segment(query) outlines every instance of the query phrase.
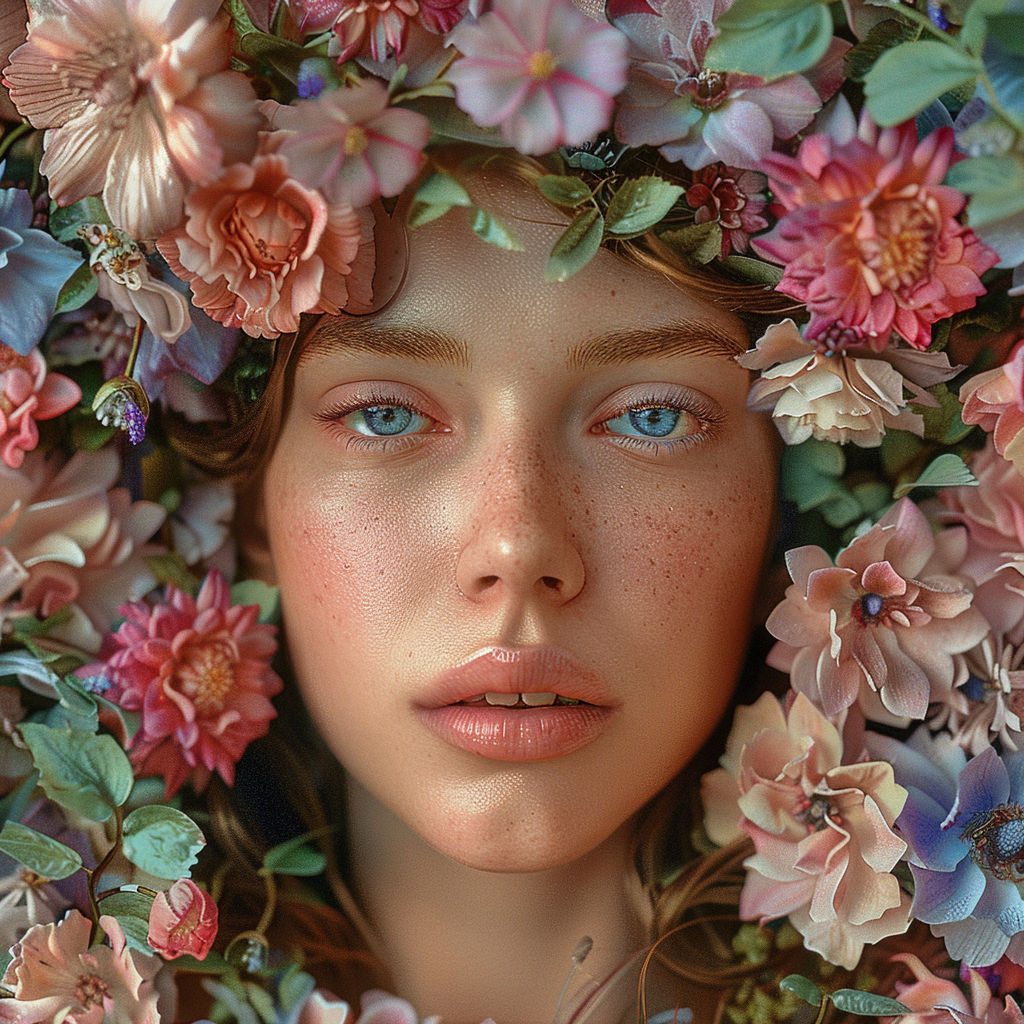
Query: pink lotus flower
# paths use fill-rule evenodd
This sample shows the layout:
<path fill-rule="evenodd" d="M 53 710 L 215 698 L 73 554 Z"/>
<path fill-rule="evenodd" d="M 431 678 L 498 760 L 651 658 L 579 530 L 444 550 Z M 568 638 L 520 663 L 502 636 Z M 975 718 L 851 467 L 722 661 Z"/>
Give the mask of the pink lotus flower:
<path fill-rule="evenodd" d="M 946 572 L 952 560 L 959 561 L 965 539 L 960 531 L 947 530 L 935 538 L 926 519 L 913 502 L 905 498 L 888 511 L 875 526 L 840 552 L 834 563 L 823 549 L 811 545 L 787 551 L 786 560 L 793 583 L 767 621 L 767 628 L 779 641 L 768 656 L 770 665 L 790 673 L 793 687 L 821 706 L 831 718 L 859 700 L 868 717 L 924 718 L 933 695 L 948 691 L 954 681 L 954 657 L 979 643 L 989 628 L 983 616 L 971 606 L 973 592 L 967 579 Z M 878 693 L 883 708 L 872 698 Z"/>
<path fill-rule="evenodd" d="M 73 909 L 59 924 L 34 925 L 13 949 L 14 956 L 1 982 L 14 993 L 13 998 L 0 999 L 0 1019 L 18 1024 L 40 1024 L 56 1020 L 73 1024 L 159 1024 L 160 1016 L 157 1010 L 158 995 L 152 980 L 161 966 L 161 960 L 129 951 L 121 927 L 113 916 L 100 916 L 100 925 L 111 945 L 90 945 L 91 922 Z"/>
<path fill-rule="evenodd" d="M 27 42 L 13 53 L 4 80 L 19 111 L 37 128 L 47 128 L 41 171 L 48 176 L 51 196 L 63 206 L 99 193 L 115 225 L 136 239 L 152 239 L 179 221 L 188 183 L 205 184 L 215 177 L 222 163 L 250 159 L 255 149 L 259 124 L 256 97 L 244 75 L 228 70 L 232 47 L 226 14 L 218 13 L 219 0 L 173 0 L 155 5 L 136 0 L 54 0 L 46 8 L 50 13 L 33 18 Z"/>
<path fill-rule="evenodd" d="M 275 130 L 265 137 L 265 148 L 288 158 L 290 174 L 309 188 L 319 190 L 330 203 L 359 207 L 366 206 L 381 196 L 396 196 L 417 175 L 430 131 L 428 119 L 415 112 L 388 105 L 387 89 L 375 79 L 366 79 L 362 85 L 322 92 L 316 99 L 300 100 L 288 107 L 268 101 L 265 107 Z"/>
<path fill-rule="evenodd" d="M 955 376 L 963 367 L 951 367 L 945 353 L 924 353 L 911 349 L 890 347 L 878 353 L 865 346 L 834 347 L 805 340 L 793 320 L 787 319 L 770 327 L 753 349 L 736 358 L 745 368 L 763 371 L 748 393 L 748 406 L 755 411 L 769 411 L 786 444 L 798 444 L 811 437 L 840 443 L 853 442 L 864 448 L 880 445 L 886 429 L 903 429 L 923 437 L 924 417 L 907 409 L 908 402 L 933 408 L 939 404 L 925 389 Z"/>
<path fill-rule="evenodd" d="M 183 878 L 174 882 L 170 890 L 157 894 L 150 912 L 148 942 L 153 949 L 167 959 L 175 959 L 185 954 L 204 960 L 212 947 L 218 928 L 218 908 L 212 897 L 189 878 Z"/>
<path fill-rule="evenodd" d="M 952 129 L 937 129 L 918 144 L 914 121 L 880 132 L 865 113 L 855 138 L 841 146 L 823 133 L 804 140 L 796 158 L 774 153 L 765 156 L 761 166 L 768 172 L 775 197 L 788 211 L 771 232 L 752 241 L 756 252 L 787 267 L 777 289 L 805 303 L 813 316 L 804 333 L 808 339 L 832 338 L 884 348 L 893 330 L 914 347 L 924 350 L 931 342 L 931 323 L 973 306 L 977 296 L 985 292 L 978 276 L 996 263 L 999 257 L 956 219 L 967 201 L 959 191 L 940 184 L 949 166 L 954 141 Z"/>
<path fill-rule="evenodd" d="M 1024 381 L 1024 340 L 1014 348 L 1009 358 L 1001 367 L 973 376 L 961 389 L 959 397 L 964 406 L 961 415 L 965 423 L 980 425 L 985 430 L 993 434 L 995 450 L 1014 464 L 1020 472 L 1024 473 Z"/>
<path fill-rule="evenodd" d="M 142 724 L 128 750 L 139 775 L 161 775 L 165 780 L 168 799 L 189 778 L 197 792 L 202 792 L 215 769 L 229 785 L 233 783 L 234 766 L 250 742 L 266 733 L 269 722 L 276 714 L 269 699 L 280 691 L 283 684 L 268 664 L 277 647 L 274 626 L 257 623 L 258 605 L 231 606 L 229 589 L 215 569 L 207 577 L 196 600 L 170 586 L 164 601 L 151 608 L 143 603 L 126 604 L 121 610 L 126 620 L 109 639 L 112 652 L 104 662 L 78 670 L 84 676 L 104 675 L 112 684 L 105 696 L 127 709 L 142 711 Z"/>
<path fill-rule="evenodd" d="M 744 741 L 730 739 L 729 765 L 705 777 L 704 792 L 723 791 L 723 774 L 738 789 L 739 828 L 753 839 L 756 853 L 744 862 L 749 872 L 740 899 L 740 918 L 765 922 L 785 915 L 804 938 L 806 947 L 851 970 L 858 964 L 864 944 L 907 931 L 911 897 L 902 891 L 892 871 L 907 848 L 892 828 L 903 807 L 908 791 L 895 783 L 891 766 L 881 761 L 842 764 L 843 744 L 837 729 L 800 693 L 786 715 L 775 696 L 764 693 L 742 721 Z"/>
<path fill-rule="evenodd" d="M 456 104 L 482 126 L 500 126 L 504 137 L 519 151 L 529 154 L 544 154 L 562 145 L 578 146 L 593 139 L 612 120 L 613 98 L 624 86 L 626 74 L 626 39 L 618 30 L 596 23 L 576 9 L 569 0 L 495 0 L 490 10 L 474 22 L 463 20 L 447 38 L 464 55 L 450 67 L 447 77 L 456 89 Z"/>
<path fill-rule="evenodd" d="M 721 256 L 723 260 L 731 252 L 744 253 L 748 249 L 750 235 L 768 227 L 768 221 L 763 215 L 767 205 L 767 178 L 759 173 L 726 166 L 721 163 L 714 163 L 694 172 L 692 183 L 685 193 L 686 204 L 695 210 L 695 224 L 718 222 L 722 230 Z"/>
<path fill-rule="evenodd" d="M 305 312 L 337 314 L 351 300 L 369 302 L 372 273 L 369 218 L 345 205 L 329 205 L 319 193 L 302 185 L 290 175 L 285 157 L 261 154 L 250 164 L 234 164 L 215 182 L 192 192 L 186 200 L 186 223 L 161 237 L 157 246 L 176 275 L 190 284 L 194 303 L 225 326 L 240 327 L 252 336 L 272 338 L 297 329 L 300 315 Z"/>
<path fill-rule="evenodd" d="M 35 422 L 54 418 L 64 413 L 80 401 L 81 391 L 78 385 L 68 377 L 58 373 L 47 373 L 45 360 L 37 347 L 32 349 L 27 356 L 21 356 L 7 345 L 0 343 L 0 457 L 11 468 L 16 469 L 22 465 L 25 453 L 36 448 L 40 437 Z"/>

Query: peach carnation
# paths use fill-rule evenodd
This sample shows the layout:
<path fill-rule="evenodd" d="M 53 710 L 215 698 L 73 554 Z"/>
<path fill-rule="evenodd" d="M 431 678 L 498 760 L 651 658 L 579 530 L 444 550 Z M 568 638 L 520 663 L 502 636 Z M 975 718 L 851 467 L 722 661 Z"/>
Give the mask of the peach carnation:
<path fill-rule="evenodd" d="M 266 153 L 249 164 L 234 164 L 216 182 L 191 192 L 185 203 L 187 222 L 159 238 L 158 247 L 175 274 L 190 284 L 194 303 L 227 327 L 240 327 L 251 336 L 273 338 L 298 328 L 300 314 L 307 312 L 337 314 L 350 300 L 367 304 L 371 293 L 372 265 L 369 214 L 363 215 L 347 205 L 329 205 L 320 193 L 291 178 L 285 157 Z"/>
<path fill-rule="evenodd" d="M 47 13 L 32 18 L 27 42 L 13 52 L 4 80 L 19 111 L 37 128 L 45 128 L 45 154 L 40 170 L 48 177 L 50 194 L 62 206 L 99 193 L 115 225 L 137 239 L 152 239 L 178 222 L 188 183 L 204 184 L 214 178 L 223 162 L 249 159 L 255 150 L 260 121 L 255 94 L 244 74 L 227 70 L 233 48 L 226 14 L 218 12 L 221 0 L 173 0 L 158 4 L 109 0 L 50 0 Z"/>
<path fill-rule="evenodd" d="M 855 139 L 841 145 L 825 134 L 816 134 L 802 142 L 797 158 L 771 152 L 761 161 L 777 201 L 788 210 L 772 231 L 751 241 L 759 255 L 786 266 L 777 289 L 807 304 L 812 318 L 806 329 L 807 339 L 836 338 L 884 349 L 893 330 L 917 349 L 927 348 L 931 340 L 931 324 L 972 306 L 985 289 L 978 276 L 996 264 L 999 257 L 956 219 L 967 201 L 962 193 L 941 183 L 948 168 L 954 144 L 953 129 L 938 129 L 918 143 L 914 121 L 880 132 L 865 113 Z"/>
<path fill-rule="evenodd" d="M 1024 473 L 1024 381 L 1024 340 L 1014 348 L 1006 363 L 1000 367 L 974 376 L 961 389 L 959 397 L 964 406 L 961 416 L 965 423 L 979 425 L 985 430 L 993 434 L 995 450 L 1002 456 L 1012 462 L 1019 472 Z"/>
<path fill-rule="evenodd" d="M 203 791 L 214 769 L 232 785 L 235 765 L 250 741 L 264 735 L 275 712 L 269 698 L 277 694 L 284 684 L 268 664 L 276 649 L 274 626 L 257 623 L 258 605 L 231 606 L 229 589 L 216 569 L 210 572 L 196 599 L 170 586 L 164 601 L 152 607 L 143 603 L 127 604 L 121 609 L 126 620 L 110 638 L 114 651 L 104 662 L 78 670 L 87 677 L 102 675 L 112 683 L 105 696 L 127 709 L 141 711 L 142 723 L 128 750 L 139 775 L 162 775 L 169 799 L 189 777 L 197 791 Z"/>

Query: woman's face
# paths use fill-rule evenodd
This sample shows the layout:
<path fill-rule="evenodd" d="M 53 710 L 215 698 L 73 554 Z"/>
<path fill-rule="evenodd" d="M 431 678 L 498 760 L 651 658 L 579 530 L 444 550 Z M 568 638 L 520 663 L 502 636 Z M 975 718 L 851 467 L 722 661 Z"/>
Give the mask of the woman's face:
<path fill-rule="evenodd" d="M 733 359 L 746 340 L 738 320 L 653 273 L 603 252 L 567 283 L 544 283 L 544 259 L 563 226 L 517 186 L 499 188 L 525 252 L 505 253 L 473 236 L 460 210 L 411 233 L 408 276 L 398 300 L 375 317 L 323 321 L 300 358 L 292 401 L 264 483 L 268 534 L 297 679 L 308 708 L 331 749 L 361 785 L 434 847 L 466 865 L 498 871 L 534 870 L 568 863 L 601 844 L 686 764 L 716 724 L 730 698 L 748 637 L 750 608 L 771 526 L 776 466 L 769 421 L 746 410 L 748 375 Z"/>

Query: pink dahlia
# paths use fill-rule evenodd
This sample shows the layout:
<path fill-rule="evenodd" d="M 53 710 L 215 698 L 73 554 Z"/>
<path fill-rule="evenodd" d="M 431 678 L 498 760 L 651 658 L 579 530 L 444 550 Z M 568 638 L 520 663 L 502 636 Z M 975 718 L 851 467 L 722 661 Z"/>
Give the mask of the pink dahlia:
<path fill-rule="evenodd" d="M 130 745 L 129 754 L 140 775 L 160 775 L 165 779 L 168 799 L 189 778 L 198 792 L 205 788 L 214 769 L 231 785 L 235 766 L 249 742 L 265 734 L 275 712 L 269 698 L 277 694 L 284 684 L 268 664 L 276 649 L 275 627 L 257 622 L 258 605 L 231 606 L 229 589 L 217 570 L 211 570 L 196 599 L 170 586 L 164 600 L 152 607 L 140 602 L 121 607 L 126 620 L 110 638 L 113 651 L 104 663 L 89 666 L 79 671 L 87 676 L 103 675 L 112 683 L 105 696 L 127 709 L 142 711 L 142 726 Z"/>
<path fill-rule="evenodd" d="M 501 126 L 502 134 L 515 148 L 526 154 L 544 154 L 562 145 L 578 146 L 589 141 L 610 124 L 615 96 L 626 82 L 626 38 L 616 29 L 589 19 L 568 0 L 494 0 L 490 10 L 475 21 L 464 20 L 453 29 L 447 39 L 464 55 L 453 63 L 446 76 L 456 89 L 456 104 L 482 126 Z"/>
<path fill-rule="evenodd" d="M 110 916 L 100 916 L 100 925 L 110 944 L 90 945 L 91 922 L 76 910 L 71 910 L 60 923 L 33 926 L 12 949 L 13 956 L 1 983 L 13 993 L 13 997 L 0 999 L 0 1020 L 23 1024 L 61 1021 L 70 1024 L 159 1024 L 158 995 L 153 980 L 162 963 L 158 958 L 130 952 L 118 921 Z"/>
<path fill-rule="evenodd" d="M 26 452 L 36 448 L 39 438 L 36 422 L 53 418 L 62 414 L 75 405 L 81 398 L 81 390 L 72 380 L 59 373 L 47 373 L 46 363 L 38 348 L 34 348 L 25 356 L 20 355 L 7 345 L 0 343 L 0 457 L 10 467 L 16 469 L 21 465 Z"/>
<path fill-rule="evenodd" d="M 217 181 L 191 192 L 185 203 L 187 222 L 162 236 L 156 244 L 177 276 L 191 285 L 194 304 L 227 327 L 240 327 L 252 336 L 272 338 L 297 329 L 300 315 L 305 312 L 337 314 L 352 299 L 369 302 L 372 268 L 369 240 L 370 220 L 346 204 L 328 204 L 322 195 L 291 177 L 286 159 L 278 155 L 260 155 L 250 164 L 234 164 Z"/>
<path fill-rule="evenodd" d="M 1024 377 L 1024 340 L 1014 348 L 1009 358 L 1001 367 L 973 376 L 961 389 L 959 397 L 964 406 L 961 416 L 965 423 L 979 425 L 992 434 L 995 450 L 1015 465 L 1024 474 Z"/>
<path fill-rule="evenodd" d="M 396 196 L 417 175 L 430 131 L 426 117 L 413 111 L 389 106 L 387 90 L 382 83 L 368 78 L 362 85 L 325 91 L 314 99 L 300 100 L 290 106 L 275 104 L 268 109 L 275 130 L 265 137 L 265 147 L 287 158 L 291 174 L 309 188 L 318 189 L 329 202 L 356 207 L 366 206 L 381 196 Z"/>
<path fill-rule="evenodd" d="M 891 872 L 907 849 L 892 827 L 907 798 L 907 791 L 895 783 L 892 766 L 880 761 L 843 764 L 843 742 L 836 728 L 800 693 L 786 714 L 773 694 L 763 694 L 742 723 L 745 742 L 731 741 L 731 763 L 705 777 L 705 791 L 723 788 L 713 778 L 725 774 L 738 792 L 739 828 L 753 839 L 756 853 L 744 862 L 749 872 L 740 899 L 740 918 L 766 921 L 785 916 L 804 937 L 805 945 L 830 961 L 854 969 L 865 944 L 907 931 L 911 901 Z"/>
<path fill-rule="evenodd" d="M 751 242 L 756 252 L 787 267 L 777 289 L 805 303 L 812 315 L 806 330 L 807 338 L 845 338 L 884 349 L 893 330 L 917 349 L 928 348 L 932 323 L 972 306 L 985 289 L 978 276 L 996 264 L 999 257 L 956 219 L 967 201 L 961 192 L 940 184 L 948 168 L 954 144 L 953 129 L 937 129 L 918 144 L 914 121 L 880 132 L 865 113 L 855 138 L 840 146 L 824 133 L 804 140 L 796 158 L 772 152 L 762 159 L 775 197 L 788 211 L 770 232 Z"/>
<path fill-rule="evenodd" d="M 692 183 L 685 193 L 686 202 L 695 212 L 694 223 L 718 223 L 722 230 L 721 255 L 723 259 L 732 252 L 743 253 L 748 249 L 750 235 L 768 227 L 768 221 L 763 214 L 767 206 L 767 180 L 763 174 L 714 163 L 694 172 Z"/>
<path fill-rule="evenodd" d="M 966 578 L 947 574 L 948 564 L 962 554 L 963 532 L 949 529 L 935 538 L 922 512 L 907 498 L 891 508 L 875 526 L 839 553 L 835 562 L 819 546 L 805 546 L 787 551 L 786 562 L 793 582 L 767 621 L 767 628 L 779 641 L 770 653 L 769 663 L 790 674 L 793 687 L 813 700 L 832 718 L 859 699 L 868 717 L 925 718 L 929 701 L 952 686 L 955 672 L 954 656 L 968 650 L 983 638 L 989 627 L 981 613 L 972 606 L 972 587 Z M 879 694 L 883 707 L 878 707 L 874 695 Z"/>
<path fill-rule="evenodd" d="M 41 171 L 48 176 L 51 196 L 63 206 L 100 193 L 115 225 L 137 239 L 152 239 L 180 220 L 183 199 L 189 183 L 205 184 L 216 176 L 223 162 L 249 159 L 255 151 L 259 118 L 255 94 L 244 75 L 228 70 L 232 49 L 227 15 L 219 11 L 219 0 L 176 0 L 152 5 L 139 0 L 53 0 L 46 15 L 33 18 L 27 42 L 13 53 L 4 80 L 19 111 L 37 128 L 47 128 Z"/>

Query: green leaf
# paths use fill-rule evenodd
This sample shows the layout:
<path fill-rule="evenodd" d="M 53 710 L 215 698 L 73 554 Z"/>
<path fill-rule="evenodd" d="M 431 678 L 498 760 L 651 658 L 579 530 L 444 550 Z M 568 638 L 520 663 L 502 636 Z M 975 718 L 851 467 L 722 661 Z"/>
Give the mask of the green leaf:
<path fill-rule="evenodd" d="M 602 241 L 604 225 L 603 219 L 597 209 L 591 207 L 582 211 L 575 217 L 555 243 L 545 265 L 545 280 L 555 282 L 566 280 L 585 266 L 597 252 Z"/>
<path fill-rule="evenodd" d="M 737 276 L 749 282 L 775 287 L 782 278 L 784 271 L 783 267 L 767 263 L 761 260 L 739 255 L 730 255 L 721 261 L 722 266 Z"/>
<path fill-rule="evenodd" d="M 104 897 L 99 903 L 101 914 L 115 917 L 122 928 L 130 948 L 151 956 L 154 950 L 148 945 L 149 915 L 155 898 L 129 888 L 123 888 Z"/>
<path fill-rule="evenodd" d="M 896 19 L 886 19 L 873 26 L 862 40 L 851 48 L 844 57 L 844 68 L 847 78 L 857 82 L 862 82 L 871 68 L 882 54 L 893 46 L 918 39 L 922 31 L 921 27 Z"/>
<path fill-rule="evenodd" d="M 672 247 L 686 257 L 701 264 L 706 264 L 716 257 L 720 256 L 723 236 L 721 225 L 716 221 L 710 221 L 702 224 L 691 224 L 679 229 L 664 232 L 659 235 L 659 239 Z"/>
<path fill-rule="evenodd" d="M 741 71 L 769 79 L 809 70 L 824 56 L 832 40 L 833 30 L 832 16 L 826 4 L 810 0 L 799 0 L 783 4 L 775 0 L 739 0 L 715 23 L 720 33 L 709 45 L 705 61 L 706 66 L 721 71 Z"/>
<path fill-rule="evenodd" d="M 172 585 L 193 597 L 197 595 L 201 583 L 191 572 L 181 556 L 175 552 L 166 552 L 162 554 L 146 556 L 146 563 L 155 578 L 158 585 Z"/>
<path fill-rule="evenodd" d="M 62 287 L 58 297 L 55 313 L 59 313 L 79 309 L 96 295 L 98 288 L 98 282 L 96 274 L 87 262 L 84 262 L 74 271 Z"/>
<path fill-rule="evenodd" d="M 926 389 L 939 403 L 938 407 L 930 406 L 915 406 L 914 411 L 922 414 L 924 425 L 924 437 L 929 440 L 934 440 L 946 444 L 954 444 L 963 439 L 974 428 L 963 423 L 961 416 L 962 407 L 956 394 L 950 391 L 946 384 L 941 383 Z"/>
<path fill-rule="evenodd" d="M 517 237 L 503 221 L 481 208 L 477 208 L 471 219 L 470 226 L 475 233 L 485 241 L 507 251 L 523 251 L 523 246 Z"/>
<path fill-rule="evenodd" d="M 62 807 L 99 822 L 107 820 L 115 808 L 123 805 L 131 791 L 134 776 L 127 756 L 113 737 L 71 729 L 54 729 L 38 723 L 23 723 L 18 728 L 32 755 L 34 763 L 40 774 L 40 784 L 47 796 Z"/>
<path fill-rule="evenodd" d="M 273 847 L 264 856 L 262 869 L 264 873 L 303 876 L 314 876 L 323 872 L 326 862 L 325 855 L 307 845 L 310 838 L 309 834 L 304 834 Z"/>
<path fill-rule="evenodd" d="M 1018 13 L 1008 13 L 990 17 L 987 22 L 989 38 L 1012 55 L 1020 57 L 1024 55 L 1024 14 Z"/>
<path fill-rule="evenodd" d="M 125 857 L 144 871 L 159 878 L 175 880 L 189 876 L 191 867 L 196 863 L 198 853 L 207 842 L 202 832 L 192 819 L 177 809 L 164 805 L 150 805 L 136 808 L 125 819 L 123 829 Z"/>
<path fill-rule="evenodd" d="M 449 212 L 453 208 L 447 204 L 430 204 L 419 202 L 413 202 L 410 207 L 409 213 L 407 217 L 407 224 L 410 229 L 414 229 L 439 218 Z"/>
<path fill-rule="evenodd" d="M 0 655 L 0 677 L 13 676 L 22 674 L 55 688 L 57 675 L 30 653 L 23 651 L 10 651 Z"/>
<path fill-rule="evenodd" d="M 45 879 L 62 880 L 82 868 L 82 859 L 75 850 L 22 824 L 8 820 L 0 831 L 0 850 Z"/>
<path fill-rule="evenodd" d="M 951 167 L 945 179 L 947 184 L 971 196 L 967 209 L 969 222 L 972 227 L 978 227 L 1013 216 L 1024 209 L 1024 158 L 1012 155 L 998 156 L 978 156 L 963 160 Z"/>
<path fill-rule="evenodd" d="M 70 607 L 66 606 L 42 620 L 30 615 L 8 618 L 13 634 L 17 637 L 45 635 L 52 629 L 69 621 L 71 617 Z"/>
<path fill-rule="evenodd" d="M 54 685 L 60 697 L 60 706 L 66 709 L 71 718 L 81 720 L 82 724 L 74 727 L 93 733 L 97 731 L 98 725 L 97 701 L 85 688 L 75 675 L 57 676 Z"/>
<path fill-rule="evenodd" d="M 439 172 L 430 176 L 421 184 L 414 197 L 415 202 L 431 205 L 442 205 L 448 208 L 452 206 L 462 206 L 469 207 L 473 205 L 471 198 L 463 186 L 456 181 L 452 176 Z"/>
<path fill-rule="evenodd" d="M 1006 0 L 974 0 L 967 11 L 959 37 L 959 41 L 973 54 L 980 57 L 982 53 L 989 28 L 988 20 L 991 16 L 1000 14 L 1006 8 Z"/>
<path fill-rule="evenodd" d="M 77 232 L 80 225 L 84 223 L 101 223 L 109 225 L 112 223 L 103 203 L 98 197 L 88 197 L 64 207 L 51 202 L 48 225 L 49 231 L 57 240 L 65 243 L 78 238 Z"/>
<path fill-rule="evenodd" d="M 303 61 L 312 56 L 326 56 L 326 47 L 305 47 L 277 36 L 253 30 L 241 36 L 239 43 L 239 50 L 254 61 L 268 66 L 294 85 L 298 82 L 299 70 Z"/>
<path fill-rule="evenodd" d="M 245 580 L 232 585 L 230 592 L 230 597 L 232 605 L 260 605 L 259 619 L 260 623 L 269 623 L 278 621 L 280 614 L 280 592 L 278 587 L 269 585 L 259 580 Z"/>
<path fill-rule="evenodd" d="M 622 238 L 643 234 L 665 217 L 684 190 L 681 186 L 673 185 L 654 175 L 626 180 L 612 197 L 607 210 L 605 224 L 609 234 Z"/>
<path fill-rule="evenodd" d="M 898 1016 L 910 1013 L 910 1008 L 898 1001 L 888 997 L 852 989 L 841 989 L 830 993 L 832 1004 L 840 1011 L 865 1016 Z"/>
<path fill-rule="evenodd" d="M 817 1007 L 821 1005 L 823 996 L 821 990 L 812 982 L 804 976 L 793 974 L 782 979 L 779 984 L 780 989 L 791 992 L 799 998 L 813 1006 Z"/>
<path fill-rule="evenodd" d="M 864 81 L 866 104 L 871 115 L 880 126 L 893 126 L 917 115 L 942 94 L 974 81 L 980 69 L 979 62 L 951 45 L 934 40 L 920 40 L 902 44 L 884 52 L 868 73 Z"/>
<path fill-rule="evenodd" d="M 918 487 L 974 486 L 979 483 L 960 457 L 953 453 L 948 452 L 940 455 L 927 466 L 916 481 L 902 483 L 893 490 L 893 499 L 899 499 Z"/>
<path fill-rule="evenodd" d="M 561 206 L 575 207 L 588 200 L 592 197 L 592 190 L 579 178 L 574 176 L 544 175 L 537 179 L 537 186 L 542 195 L 551 202 Z"/>

